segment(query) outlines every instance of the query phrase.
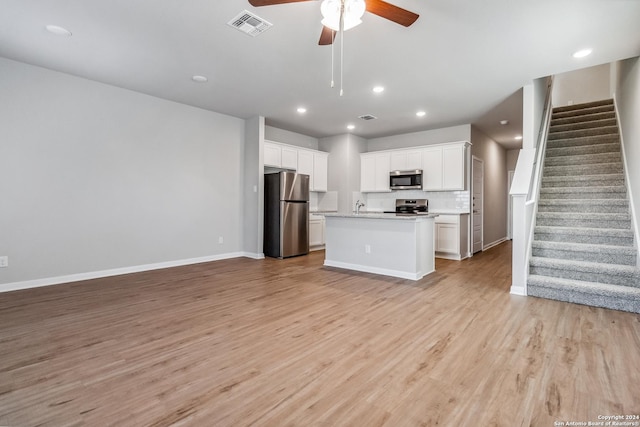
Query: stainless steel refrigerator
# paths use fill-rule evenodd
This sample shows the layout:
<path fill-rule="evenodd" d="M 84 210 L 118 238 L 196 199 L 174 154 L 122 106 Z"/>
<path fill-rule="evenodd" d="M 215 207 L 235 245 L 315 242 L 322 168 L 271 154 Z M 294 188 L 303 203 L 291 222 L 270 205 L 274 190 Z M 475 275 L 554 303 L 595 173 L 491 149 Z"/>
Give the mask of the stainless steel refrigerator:
<path fill-rule="evenodd" d="M 264 236 L 263 249 L 265 256 L 284 258 L 307 254 L 309 250 L 309 176 L 292 172 L 282 172 L 265 175 L 264 208 Z"/>

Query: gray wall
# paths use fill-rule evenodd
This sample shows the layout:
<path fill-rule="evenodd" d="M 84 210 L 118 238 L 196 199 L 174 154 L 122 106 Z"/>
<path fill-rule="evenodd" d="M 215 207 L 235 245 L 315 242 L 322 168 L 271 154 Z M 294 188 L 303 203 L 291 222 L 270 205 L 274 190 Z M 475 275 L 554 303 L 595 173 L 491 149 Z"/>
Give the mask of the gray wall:
<path fill-rule="evenodd" d="M 319 144 L 318 139 L 305 135 L 269 126 L 265 126 L 265 133 L 264 138 L 271 141 L 283 143 L 309 149 L 318 150 Z"/>
<path fill-rule="evenodd" d="M 359 192 L 360 188 L 360 153 L 366 151 L 367 142 L 365 139 L 349 134 L 332 137 L 319 140 L 319 147 L 321 151 L 329 152 L 328 167 L 328 191 L 337 191 L 338 195 L 338 211 L 342 213 L 348 213 L 352 211 L 354 202 L 352 198 L 354 192 Z"/>
<path fill-rule="evenodd" d="M 610 87 L 610 64 L 604 64 L 597 66 L 591 67 L 560 74 L 554 76 L 553 98 L 552 98 L 554 107 L 588 102 L 606 99 L 610 98 L 611 94 Z"/>
<path fill-rule="evenodd" d="M 628 184 L 633 204 L 636 234 L 640 228 L 638 222 L 640 214 L 640 57 L 619 61 L 617 68 L 616 103 L 618 107 L 619 122 L 621 127 L 626 161 L 626 169 L 629 179 Z"/>
<path fill-rule="evenodd" d="M 461 141 L 470 141 L 471 135 L 471 125 L 463 125 L 438 129 L 426 131 L 403 134 L 380 138 L 376 138 L 368 140 L 367 147 L 368 152 L 392 149 L 405 148 L 441 143 Z"/>
<path fill-rule="evenodd" d="M 508 180 L 506 151 L 504 148 L 474 126 L 471 126 L 471 155 L 484 160 L 484 210 L 483 223 L 484 245 L 487 246 L 505 239 L 507 235 Z"/>
<path fill-rule="evenodd" d="M 256 116 L 246 120 L 245 129 L 245 136 L 242 192 L 243 204 L 237 215 L 243 217 L 243 248 L 247 255 L 256 258 L 263 258 L 263 225 L 264 219 L 263 215 L 264 197 L 263 189 L 264 185 L 263 164 L 263 145 L 265 129 L 265 119 L 261 116 Z"/>
<path fill-rule="evenodd" d="M 232 253 L 242 252 L 242 170 L 245 121 L 238 119 L 32 66 L 0 58 L 0 250 L 0 255 L 9 255 L 9 267 L 0 269 L 0 284 Z M 224 244 L 217 243 L 219 236 L 224 238 Z"/>

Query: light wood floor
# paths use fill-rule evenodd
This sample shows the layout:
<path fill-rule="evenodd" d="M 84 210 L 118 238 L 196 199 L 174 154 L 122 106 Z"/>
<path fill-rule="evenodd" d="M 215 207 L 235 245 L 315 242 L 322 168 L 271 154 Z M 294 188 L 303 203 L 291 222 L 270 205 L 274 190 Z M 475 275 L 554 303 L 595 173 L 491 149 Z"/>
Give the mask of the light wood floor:
<path fill-rule="evenodd" d="M 461 262 L 437 260 L 437 272 L 418 282 L 322 267 L 323 252 L 286 260 L 237 259 L 50 287 L 0 294 L 0 425 L 17 426 L 247 426 L 553 426 L 555 421 L 597 421 L 599 415 L 640 414 L 640 315 L 510 295 L 510 243 L 506 243 Z"/>

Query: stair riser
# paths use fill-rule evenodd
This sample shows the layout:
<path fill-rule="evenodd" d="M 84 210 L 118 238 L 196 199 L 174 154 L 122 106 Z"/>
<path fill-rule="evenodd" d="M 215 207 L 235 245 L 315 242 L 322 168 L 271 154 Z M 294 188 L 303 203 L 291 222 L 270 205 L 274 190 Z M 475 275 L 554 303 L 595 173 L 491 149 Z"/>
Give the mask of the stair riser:
<path fill-rule="evenodd" d="M 605 186 L 609 187 L 614 186 L 624 186 L 625 182 L 623 176 L 619 174 L 608 176 L 603 173 L 601 177 L 596 176 L 582 177 L 554 177 L 556 178 L 543 177 L 542 182 L 542 188 L 555 187 L 588 187 Z"/>
<path fill-rule="evenodd" d="M 631 225 L 630 220 L 624 220 L 620 221 L 616 220 L 600 220 L 578 219 L 570 219 L 548 218 L 541 217 L 537 219 L 536 224 L 542 226 L 574 227 L 577 228 L 596 228 L 619 229 L 629 229 Z"/>
<path fill-rule="evenodd" d="M 548 191 L 551 189 L 541 189 L 540 196 L 540 201 L 549 200 L 582 199 L 586 200 L 601 199 L 607 199 L 626 200 L 626 191 L 592 192 L 582 192 L 578 189 L 574 189 L 566 191 Z M 560 189 L 563 187 L 555 187 L 555 189 Z"/>
<path fill-rule="evenodd" d="M 602 144 L 619 143 L 619 134 L 612 134 L 610 135 L 604 135 L 588 137 L 573 138 L 569 138 L 552 140 L 548 140 L 547 145 L 548 149 L 562 148 L 577 147 Z"/>
<path fill-rule="evenodd" d="M 583 272 L 585 271 L 552 268 L 530 265 L 530 274 L 560 278 L 584 281 L 617 285 L 628 286 L 635 281 L 635 277 L 632 275 L 613 275 L 609 273 Z"/>
<path fill-rule="evenodd" d="M 618 162 L 616 163 L 598 164 L 590 165 L 586 171 L 583 165 L 575 165 L 553 166 L 545 165 L 543 172 L 544 176 L 569 176 L 582 175 L 586 173 L 591 175 L 606 174 L 614 174 L 623 172 L 622 163 Z"/>
<path fill-rule="evenodd" d="M 549 131 L 550 133 L 563 132 L 577 130 L 591 129 L 603 127 L 609 127 L 617 125 L 616 118 L 599 120 L 589 121 L 576 121 L 572 123 L 561 124 L 557 124 L 551 123 Z"/>
<path fill-rule="evenodd" d="M 596 164 L 614 164 L 618 162 L 622 165 L 622 161 L 620 153 L 598 153 L 600 154 L 580 155 L 571 155 L 565 156 L 547 157 L 545 160 L 545 167 L 562 166 L 580 166 Z"/>
<path fill-rule="evenodd" d="M 632 266 L 636 264 L 636 255 L 627 253 L 630 252 L 622 249 L 617 253 L 601 253 L 588 251 L 561 250 L 546 248 L 533 248 L 532 252 L 533 256 L 576 261 L 584 261 L 611 264 L 619 264 Z"/>
<path fill-rule="evenodd" d="M 558 125 L 565 125 L 575 123 L 588 122 L 595 121 L 599 120 L 616 119 L 615 113 L 612 111 L 606 111 L 608 112 L 603 112 L 591 114 L 583 114 L 579 115 L 567 116 L 563 118 L 555 118 L 551 120 L 550 126 L 552 127 Z"/>
<path fill-rule="evenodd" d="M 607 126 L 591 129 L 579 130 L 575 130 L 560 132 L 550 132 L 548 136 L 548 140 L 568 139 L 586 137 L 608 135 L 617 135 L 618 131 L 617 126 Z"/>
<path fill-rule="evenodd" d="M 578 205 L 574 203 L 570 204 L 566 203 L 552 203 L 554 204 L 544 203 L 541 201 L 538 205 L 538 212 L 545 213 L 550 213 L 554 212 L 558 213 L 577 214 L 581 213 L 590 214 L 623 214 L 629 212 L 629 208 L 624 206 L 614 205 L 616 204 L 605 205 L 597 204 L 599 205 L 592 204 Z"/>
<path fill-rule="evenodd" d="M 626 311 L 636 313 L 640 313 L 640 301 L 633 299 L 625 299 L 613 297 L 601 296 L 595 296 L 591 294 L 578 292 L 574 291 L 570 292 L 530 285 L 527 288 L 527 294 L 531 296 L 556 300 L 560 301 L 612 309 Z"/>
<path fill-rule="evenodd" d="M 556 148 L 548 148 L 546 151 L 546 156 L 547 160 L 558 157 L 571 156 L 580 156 L 597 154 L 614 153 L 621 157 L 620 144 L 618 143 L 602 143 L 598 144 L 572 147 Z"/>
<path fill-rule="evenodd" d="M 624 236 L 609 236 L 589 235 L 565 233 L 544 233 L 536 232 L 534 236 L 535 240 L 543 241 L 556 242 L 591 244 L 597 245 L 598 244 L 627 247 L 634 245 L 634 240 L 632 236 L 622 237 Z"/>

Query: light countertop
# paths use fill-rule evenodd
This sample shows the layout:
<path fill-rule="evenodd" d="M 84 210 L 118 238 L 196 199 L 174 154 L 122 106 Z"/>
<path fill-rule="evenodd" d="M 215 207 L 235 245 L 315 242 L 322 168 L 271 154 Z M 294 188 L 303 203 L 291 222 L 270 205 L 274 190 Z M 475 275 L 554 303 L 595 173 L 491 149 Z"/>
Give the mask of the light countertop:
<path fill-rule="evenodd" d="M 430 219 L 434 218 L 438 216 L 438 214 L 429 213 L 424 215 L 397 215 L 393 213 L 371 212 L 361 212 L 360 214 L 350 213 L 346 214 L 340 213 L 325 213 L 324 216 L 327 217 L 348 218 L 359 219 L 375 219 L 398 220 L 410 220 L 412 221 L 424 219 Z"/>

